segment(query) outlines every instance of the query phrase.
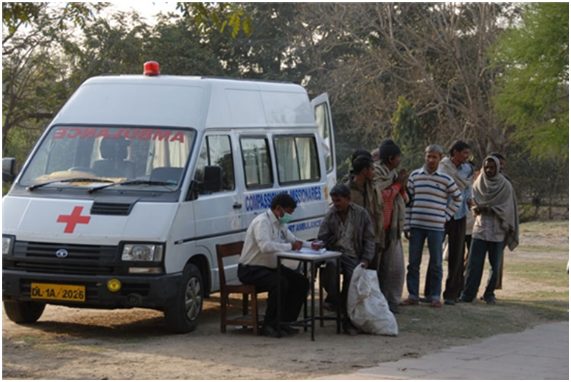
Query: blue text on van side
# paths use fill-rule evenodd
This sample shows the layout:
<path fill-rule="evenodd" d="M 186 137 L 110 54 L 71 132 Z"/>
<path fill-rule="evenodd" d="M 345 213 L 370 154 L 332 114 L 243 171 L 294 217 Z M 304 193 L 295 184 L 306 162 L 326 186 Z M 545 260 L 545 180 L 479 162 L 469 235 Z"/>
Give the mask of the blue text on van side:
<path fill-rule="evenodd" d="M 273 197 L 280 193 L 285 192 L 283 191 L 272 191 L 263 193 L 246 195 L 245 199 L 246 209 L 248 211 L 252 211 L 266 209 L 270 208 Z M 293 197 L 296 202 L 299 203 L 323 200 L 322 191 L 322 186 L 313 186 L 311 187 L 292 189 L 285 191 Z"/>

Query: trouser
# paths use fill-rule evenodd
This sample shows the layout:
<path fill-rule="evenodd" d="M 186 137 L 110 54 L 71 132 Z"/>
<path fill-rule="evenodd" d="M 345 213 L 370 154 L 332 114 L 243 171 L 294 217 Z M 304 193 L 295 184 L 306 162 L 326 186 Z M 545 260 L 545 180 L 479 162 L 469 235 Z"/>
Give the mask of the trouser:
<path fill-rule="evenodd" d="M 404 259 L 402 246 L 400 238 L 393 240 L 389 240 L 389 231 L 386 231 L 385 236 L 387 239 L 385 243 L 385 248 L 380 250 L 380 257 L 379 266 L 377 273 L 379 281 L 379 285 L 382 292 L 390 306 L 397 306 L 400 302 L 404 286 L 405 273 L 404 264 Z"/>
<path fill-rule="evenodd" d="M 337 293 L 336 266 L 336 261 L 327 261 L 324 267 L 320 269 L 320 284 L 325 290 L 327 294 L 326 301 L 335 304 L 341 303 L 341 310 L 344 320 L 348 319 L 347 308 L 347 297 L 351 279 L 354 270 L 360 263 L 359 258 L 342 255 L 340 259 L 341 272 L 343 277 L 340 299 Z"/>
<path fill-rule="evenodd" d="M 464 246 L 470 244 L 466 244 L 466 217 L 458 220 L 452 219 L 445 224 L 445 233 L 448 237 L 447 251 L 448 253 L 448 272 L 445 290 L 443 295 L 444 299 L 451 300 L 456 300 L 460 296 L 464 286 L 466 261 Z M 430 265 L 427 270 L 427 276 L 425 280 L 424 297 L 430 297 L 430 276 L 431 270 Z"/>
<path fill-rule="evenodd" d="M 466 283 L 462 295 L 462 300 L 471 301 L 476 297 L 480 284 L 483 272 L 484 265 L 487 252 L 491 269 L 484 295 L 484 300 L 493 297 L 495 291 L 500 267 L 500 263 L 503 257 L 504 242 L 492 242 L 479 239 L 473 237 L 468 262 Z"/>
<path fill-rule="evenodd" d="M 429 289 L 426 296 L 433 300 L 440 300 L 442 277 L 442 244 L 444 235 L 444 231 L 431 230 L 419 228 L 413 228 L 410 230 L 409 251 L 409 261 L 406 278 L 408 291 L 410 299 L 419 300 L 419 279 L 420 267 L 424 243 L 427 239 L 430 257 L 429 262 L 430 274 L 426 277 L 430 279 Z"/>
<path fill-rule="evenodd" d="M 472 235 L 471 233 L 465 235 L 465 245 L 466 249 L 465 250 L 465 254 L 463 259 L 464 263 L 464 269 L 466 269 L 467 263 L 469 256 L 470 249 L 471 245 Z"/>
<path fill-rule="evenodd" d="M 264 324 L 276 328 L 277 324 L 278 297 L 277 295 L 278 283 L 280 283 L 281 293 L 282 321 L 291 322 L 296 321 L 298 317 L 309 290 L 309 282 L 304 275 L 285 266 L 281 266 L 281 277 L 278 281 L 278 273 L 276 269 L 259 266 L 245 265 L 239 264 L 238 271 L 238 277 L 241 282 L 254 285 L 257 290 L 268 291 L 268 297 L 266 311 L 264 320 Z"/>
<path fill-rule="evenodd" d="M 502 289 L 503 273 L 503 255 L 502 258 L 501 258 L 498 272 L 498 276 L 497 280 L 496 289 Z"/>
<path fill-rule="evenodd" d="M 444 299 L 456 300 L 461 294 L 464 284 L 464 250 L 465 240 L 466 218 L 464 218 L 457 220 L 452 219 L 446 223 L 445 228 L 446 233 L 448 236 L 448 273 L 446 281 L 445 288 L 443 295 Z"/>

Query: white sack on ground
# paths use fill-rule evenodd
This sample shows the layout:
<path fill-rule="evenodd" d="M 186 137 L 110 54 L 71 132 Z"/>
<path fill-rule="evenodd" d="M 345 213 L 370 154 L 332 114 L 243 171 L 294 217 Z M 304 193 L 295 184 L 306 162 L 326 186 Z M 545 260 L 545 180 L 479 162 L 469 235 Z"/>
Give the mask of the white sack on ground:
<path fill-rule="evenodd" d="M 395 318 L 393 314 L 390 310 L 387 302 L 380 289 L 376 271 L 372 270 L 368 270 L 358 265 L 354 270 L 348 292 L 347 303 L 347 309 L 350 320 L 356 327 L 367 333 L 394 336 L 398 335 L 398 326 Z"/>

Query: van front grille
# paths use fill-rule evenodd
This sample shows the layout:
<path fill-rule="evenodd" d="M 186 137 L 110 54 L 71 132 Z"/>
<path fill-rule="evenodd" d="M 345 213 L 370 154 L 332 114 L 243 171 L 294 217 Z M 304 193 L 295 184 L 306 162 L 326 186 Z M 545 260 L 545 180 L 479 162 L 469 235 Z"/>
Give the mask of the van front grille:
<path fill-rule="evenodd" d="M 118 263 L 118 247 L 114 246 L 102 246 L 67 244 L 15 241 L 13 255 L 3 259 L 3 267 L 7 269 L 21 270 L 30 272 L 68 274 L 95 275 L 114 274 Z"/>

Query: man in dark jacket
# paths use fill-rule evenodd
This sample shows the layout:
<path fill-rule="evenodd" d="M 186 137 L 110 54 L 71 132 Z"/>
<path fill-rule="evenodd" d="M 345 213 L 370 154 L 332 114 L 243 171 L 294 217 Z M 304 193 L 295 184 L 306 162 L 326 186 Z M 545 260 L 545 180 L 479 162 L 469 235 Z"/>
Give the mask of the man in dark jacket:
<path fill-rule="evenodd" d="M 357 334 L 357 330 L 351 323 L 347 313 L 347 294 L 353 271 L 358 265 L 366 268 L 375 255 L 375 239 L 371 220 L 367 211 L 351 202 L 351 191 L 346 185 L 340 184 L 333 187 L 330 194 L 334 205 L 329 209 L 320 227 L 318 239 L 323 241 L 327 249 L 342 252 L 341 263 L 343 278 L 341 299 L 343 316 L 343 329 L 345 333 L 352 335 Z M 326 285 L 325 289 L 330 294 L 335 290 L 336 280 L 331 277 L 332 264 L 327 264 L 324 280 Z"/>

